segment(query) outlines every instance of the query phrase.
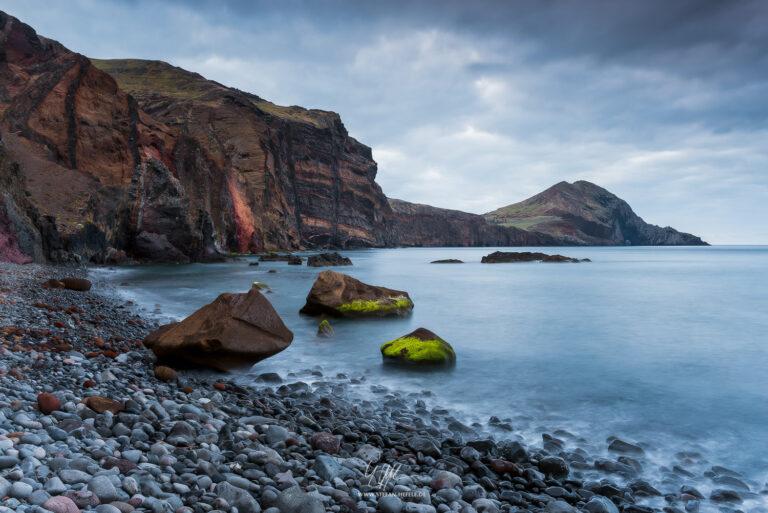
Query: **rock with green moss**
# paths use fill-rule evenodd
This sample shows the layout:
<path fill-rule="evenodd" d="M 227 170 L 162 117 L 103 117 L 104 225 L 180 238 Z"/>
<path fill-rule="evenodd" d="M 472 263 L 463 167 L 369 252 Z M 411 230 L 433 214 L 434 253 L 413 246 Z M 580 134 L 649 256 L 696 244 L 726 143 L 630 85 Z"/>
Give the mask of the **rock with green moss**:
<path fill-rule="evenodd" d="M 334 329 L 328 320 L 322 320 L 318 326 L 317 335 L 321 337 L 331 337 L 334 333 Z"/>
<path fill-rule="evenodd" d="M 267 284 L 257 281 L 253 281 L 252 284 L 252 288 L 256 288 L 260 290 L 265 290 L 271 288 Z"/>
<path fill-rule="evenodd" d="M 331 271 L 323 271 L 318 277 L 307 297 L 306 303 L 299 313 L 310 315 L 328 315 L 338 317 L 350 317 L 354 318 L 365 317 L 401 316 L 410 314 L 413 307 L 413 303 L 407 292 L 366 284 L 347 275 Z"/>
<path fill-rule="evenodd" d="M 415 366 L 449 366 L 455 364 L 456 356 L 454 351 L 450 344 L 429 330 L 420 328 L 411 333 L 382 345 L 381 351 L 384 362 L 393 364 Z"/>

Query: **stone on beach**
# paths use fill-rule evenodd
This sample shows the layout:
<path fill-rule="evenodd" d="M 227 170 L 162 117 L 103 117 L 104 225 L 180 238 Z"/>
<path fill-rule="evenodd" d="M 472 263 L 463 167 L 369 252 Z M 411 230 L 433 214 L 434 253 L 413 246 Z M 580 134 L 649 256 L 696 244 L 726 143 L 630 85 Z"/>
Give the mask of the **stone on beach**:
<path fill-rule="evenodd" d="M 282 351 L 292 342 L 293 334 L 285 325 L 270 303 L 255 287 L 247 293 L 237 294 L 223 293 L 213 302 L 201 308 L 182 321 L 166 325 L 147 336 L 144 342 L 160 359 L 223 370 L 247 366 Z"/>
<path fill-rule="evenodd" d="M 99 414 L 109 411 L 115 415 L 124 409 L 123 404 L 119 402 L 109 398 L 97 395 L 93 395 L 82 400 L 84 404 Z"/>
<path fill-rule="evenodd" d="M 45 509 L 55 513 L 80 513 L 80 510 L 74 502 L 70 498 L 63 496 L 56 496 L 48 499 L 43 505 Z"/>
<path fill-rule="evenodd" d="M 320 273 L 307 296 L 305 305 L 299 312 L 308 315 L 327 315 L 339 317 L 371 317 L 400 316 L 409 314 L 413 308 L 413 304 L 407 292 L 369 285 L 347 275 L 328 270 Z"/>
<path fill-rule="evenodd" d="M 178 373 L 173 369 L 169 367 L 165 366 L 155 366 L 154 373 L 155 377 L 161 381 L 166 382 L 176 381 L 178 378 Z"/>
<path fill-rule="evenodd" d="M 53 394 L 47 393 L 42 393 L 38 395 L 37 400 L 39 410 L 46 415 L 58 410 L 61 408 L 61 402 Z"/>

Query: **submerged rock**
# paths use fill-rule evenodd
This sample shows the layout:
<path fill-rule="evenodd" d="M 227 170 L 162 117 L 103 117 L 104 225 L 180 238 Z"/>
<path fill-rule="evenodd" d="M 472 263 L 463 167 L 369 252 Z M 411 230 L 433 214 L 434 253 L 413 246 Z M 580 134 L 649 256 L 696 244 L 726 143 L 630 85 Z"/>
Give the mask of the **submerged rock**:
<path fill-rule="evenodd" d="M 436 264 L 458 264 L 465 263 L 461 260 L 457 259 L 444 259 L 440 260 L 436 260 L 429 263 Z"/>
<path fill-rule="evenodd" d="M 348 266 L 352 265 L 351 259 L 341 256 L 337 251 L 332 253 L 324 253 L 308 257 L 307 265 L 311 267 L 338 266 Z"/>
<path fill-rule="evenodd" d="M 328 320 L 322 320 L 318 326 L 317 335 L 321 337 L 331 337 L 334 333 L 334 329 Z"/>
<path fill-rule="evenodd" d="M 566 257 L 561 255 L 548 255 L 543 253 L 533 252 L 502 252 L 498 251 L 485 256 L 481 258 L 481 263 L 507 263 L 530 262 L 570 262 L 577 263 L 582 261 L 577 258 Z M 583 261 L 590 261 L 588 259 L 584 259 Z"/>
<path fill-rule="evenodd" d="M 339 317 L 375 317 L 408 315 L 414 306 L 407 292 L 369 285 L 347 275 L 328 270 L 320 273 L 306 299 L 306 303 L 299 313 L 310 315 L 319 315 L 326 314 Z"/>
<path fill-rule="evenodd" d="M 419 328 L 411 333 L 382 345 L 381 352 L 385 363 L 391 363 L 411 365 L 451 365 L 455 363 L 456 357 L 453 348 L 444 340 L 432 332 L 424 328 Z"/>
<path fill-rule="evenodd" d="M 176 361 L 224 370 L 248 365 L 278 353 L 290 345 L 294 335 L 284 324 L 270 303 L 255 287 L 246 294 L 222 294 L 214 301 L 198 310 L 182 321 L 165 325 L 147 336 L 144 342 L 161 359 Z"/>

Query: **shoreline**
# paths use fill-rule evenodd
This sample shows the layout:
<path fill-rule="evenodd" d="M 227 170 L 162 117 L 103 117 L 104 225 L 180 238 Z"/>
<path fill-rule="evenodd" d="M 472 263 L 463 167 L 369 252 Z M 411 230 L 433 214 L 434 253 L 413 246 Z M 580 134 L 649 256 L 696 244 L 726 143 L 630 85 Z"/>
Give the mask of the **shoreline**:
<path fill-rule="evenodd" d="M 153 327 L 99 280 L 89 293 L 39 288 L 47 277 L 88 276 L 88 270 L 30 265 L 0 264 L 0 324 L 5 348 L 0 356 L 0 390 L 6 396 L 0 400 L 0 499 L 0 511 L 36 511 L 34 505 L 67 493 L 84 504 L 99 499 L 101 511 L 115 513 L 104 505 L 117 502 L 117 511 L 233 511 L 317 511 L 547 511 L 551 513 L 577 511 L 662 511 L 676 512 L 712 502 L 694 490 L 663 499 L 651 485 L 639 478 L 587 483 L 578 477 L 592 455 L 572 453 L 567 461 L 556 454 L 563 453 L 562 440 L 544 439 L 544 449 L 493 441 L 468 427 L 463 439 L 438 426 L 450 415 L 438 407 L 430 411 L 412 395 L 386 391 L 380 402 L 354 398 L 351 389 L 360 378 L 323 376 L 320 370 L 307 369 L 312 385 L 300 380 L 302 376 L 264 376 L 260 382 L 244 386 L 236 375 L 182 372 L 179 382 L 165 383 L 154 378 L 154 356 L 138 343 Z M 119 402 L 126 409 L 119 413 L 97 413 L 80 401 L 96 393 Z M 64 409 L 46 416 L 37 410 L 37 394 L 53 393 Z M 625 447 L 623 466 L 632 467 L 634 449 Z M 745 500 L 762 499 L 759 495 L 737 491 Z M 92 352 L 115 352 L 95 357 Z"/>

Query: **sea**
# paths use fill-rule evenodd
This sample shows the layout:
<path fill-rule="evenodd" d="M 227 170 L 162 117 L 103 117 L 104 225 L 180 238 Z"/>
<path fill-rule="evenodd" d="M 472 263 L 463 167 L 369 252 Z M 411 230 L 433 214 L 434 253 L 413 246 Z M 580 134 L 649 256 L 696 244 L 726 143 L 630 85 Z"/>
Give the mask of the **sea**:
<path fill-rule="evenodd" d="M 225 292 L 246 292 L 254 280 L 270 285 L 267 297 L 296 337 L 286 350 L 237 375 L 237 380 L 252 381 L 261 373 L 278 372 L 282 377 L 308 369 L 319 370 L 325 375 L 365 376 L 355 393 L 377 398 L 370 389 L 380 387 L 423 398 L 432 407 L 446 407 L 467 424 L 474 424 L 497 438 L 513 438 L 541 447 L 543 432 L 564 439 L 568 448 L 582 447 L 590 454 L 616 460 L 607 448 L 613 436 L 645 448 L 642 476 L 665 493 L 678 493 L 682 483 L 694 486 L 705 495 L 724 486 L 711 467 L 722 466 L 734 472 L 753 492 L 739 508 L 765 510 L 768 473 L 768 246 L 688 247 L 407 248 L 342 251 L 355 265 L 333 268 L 370 284 L 407 291 L 415 305 L 411 316 L 399 318 L 331 321 L 336 333 L 330 338 L 317 337 L 318 319 L 298 314 L 320 269 L 266 261 L 250 267 L 256 256 L 224 263 L 103 268 L 97 272 L 115 285 L 119 294 L 162 323 L 182 319 Z M 454 368 L 436 372 L 395 369 L 382 364 L 380 345 L 423 326 L 452 344 L 458 359 Z M 592 260 L 584 263 L 529 263 L 481 264 L 481 257 L 493 251 L 536 251 Z M 500 430 L 488 424 L 491 415 L 507 421 L 513 431 Z M 432 264 L 433 259 L 461 259 L 464 264 Z M 690 478 L 671 471 L 676 465 L 695 475 Z M 701 511 L 718 511 L 717 506 L 704 501 Z"/>

